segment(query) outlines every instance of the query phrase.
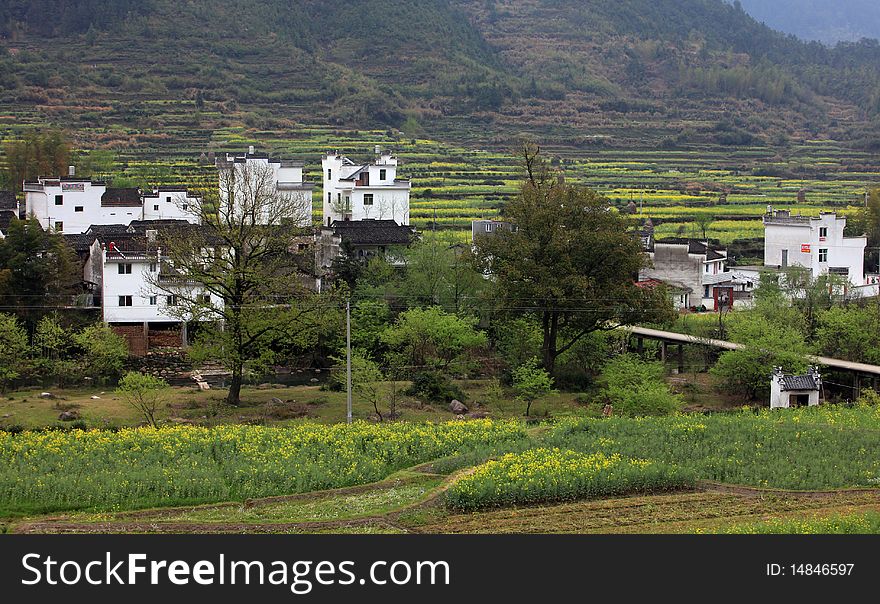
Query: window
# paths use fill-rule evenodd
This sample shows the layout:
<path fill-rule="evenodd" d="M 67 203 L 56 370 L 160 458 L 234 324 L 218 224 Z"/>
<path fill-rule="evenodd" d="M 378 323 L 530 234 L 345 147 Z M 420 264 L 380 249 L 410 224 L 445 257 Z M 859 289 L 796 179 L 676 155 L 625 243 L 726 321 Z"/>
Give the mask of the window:
<path fill-rule="evenodd" d="M 126 296 L 122 295 L 118 297 L 119 307 L 131 307 L 133 304 L 133 299 L 131 295 Z"/>
<path fill-rule="evenodd" d="M 149 297 L 149 304 L 152 306 L 156 306 L 157 304 L 157 300 L 158 296 L 154 295 L 153 295 Z"/>
<path fill-rule="evenodd" d="M 154 205 L 154 207 L 153 205 L 154 211 L 159 211 L 159 205 Z"/>
<path fill-rule="evenodd" d="M 332 204 L 332 193 L 328 192 L 327 195 L 327 201 L 328 205 L 331 204 Z"/>
<path fill-rule="evenodd" d="M 782 268 L 787 268 L 788 266 L 788 251 L 789 250 L 786 249 L 782 250 L 782 260 L 781 264 Z"/>
<path fill-rule="evenodd" d="M 55 224 L 55 230 L 58 232 L 62 232 L 63 230 L 63 221 L 56 221 Z"/>
<path fill-rule="evenodd" d="M 704 285 L 704 298 L 709 298 L 710 296 L 710 288 L 707 284 L 705 287 Z"/>
<path fill-rule="evenodd" d="M 155 263 L 150 263 L 149 268 L 149 272 L 154 273 L 156 272 L 157 268 L 157 264 Z"/>
<path fill-rule="evenodd" d="M 75 206 L 74 211 L 77 212 L 83 212 L 84 210 L 83 206 Z"/>
<path fill-rule="evenodd" d="M 385 181 L 386 179 L 387 173 L 386 169 L 380 169 L 379 173 L 379 177 L 380 181 Z"/>
<path fill-rule="evenodd" d="M 488 223 L 486 225 L 485 223 L 485 228 L 486 232 L 491 232 L 491 225 L 492 224 Z"/>
<path fill-rule="evenodd" d="M 119 263 L 118 266 L 118 274 L 132 274 L 132 264 L 128 263 Z"/>
<path fill-rule="evenodd" d="M 825 240 L 827 237 L 828 232 L 828 228 L 826 227 L 820 227 L 819 230 L 819 234 L 820 240 Z"/>
<path fill-rule="evenodd" d="M 177 295 L 170 295 L 166 296 L 166 302 L 167 306 L 177 306 L 178 304 L 178 299 Z"/>
<path fill-rule="evenodd" d="M 210 294 L 204 294 L 200 295 L 200 301 L 204 304 L 209 304 L 211 303 L 211 299 Z"/>
<path fill-rule="evenodd" d="M 373 204 L 373 194 L 365 194 L 364 197 L 363 205 L 366 206 L 372 206 Z"/>
<path fill-rule="evenodd" d="M 56 206 L 64 205 L 63 204 L 63 195 L 58 194 L 60 195 L 55 195 L 55 197 L 54 201 Z"/>
<path fill-rule="evenodd" d="M 333 170 L 329 169 L 327 171 L 327 180 L 332 180 L 332 171 Z"/>
<path fill-rule="evenodd" d="M 188 210 L 188 204 L 184 204 L 186 203 L 182 204 L 182 210 L 184 210 L 184 211 Z"/>
<path fill-rule="evenodd" d="M 821 263 L 827 263 L 828 261 L 828 249 L 826 248 L 819 248 L 818 261 Z"/>
<path fill-rule="evenodd" d="M 710 272 L 710 264 L 707 263 L 705 266 L 705 272 L 708 273 Z"/>
<path fill-rule="evenodd" d="M 166 196 L 166 201 L 167 203 L 171 203 L 172 199 L 171 196 Z M 158 210 L 158 207 L 157 208 Z"/>

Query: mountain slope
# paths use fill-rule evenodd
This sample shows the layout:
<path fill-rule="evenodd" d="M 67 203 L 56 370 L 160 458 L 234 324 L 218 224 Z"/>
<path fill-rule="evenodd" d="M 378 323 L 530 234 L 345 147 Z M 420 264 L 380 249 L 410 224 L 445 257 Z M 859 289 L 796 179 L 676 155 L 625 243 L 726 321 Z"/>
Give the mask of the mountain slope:
<path fill-rule="evenodd" d="M 420 126 L 436 134 L 493 142 L 492 131 L 505 140 L 523 131 L 569 144 L 672 145 L 703 141 L 751 144 L 792 137 L 832 137 L 872 145 L 880 106 L 880 44 L 864 42 L 830 49 L 818 43 L 808 44 L 774 31 L 722 0 L 405 0 L 392 4 L 368 0 L 344 6 L 313 0 L 218 0 L 208 3 L 167 0 L 7 0 L 0 13 L 0 106 L 30 120 L 46 114 L 51 121 L 86 131 L 111 125 L 156 132 L 169 124 L 156 123 L 163 103 L 189 101 L 220 117 L 203 129 L 227 125 L 240 118 L 253 128 L 283 119 L 364 127 Z"/>

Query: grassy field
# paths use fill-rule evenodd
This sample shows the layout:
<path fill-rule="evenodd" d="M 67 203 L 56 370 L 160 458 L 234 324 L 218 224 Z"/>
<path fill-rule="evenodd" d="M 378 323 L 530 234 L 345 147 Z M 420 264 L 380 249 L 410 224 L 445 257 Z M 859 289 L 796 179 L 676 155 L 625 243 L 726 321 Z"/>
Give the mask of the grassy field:
<path fill-rule="evenodd" d="M 484 532 L 876 532 L 880 501 L 879 413 L 877 409 L 838 407 L 776 413 L 743 413 L 635 419 L 570 419 L 528 428 L 515 422 L 456 422 L 448 425 L 402 424 L 325 427 L 304 422 L 290 428 L 232 427 L 149 430 L 25 433 L 5 437 L 0 478 L 4 529 L 11 532 L 265 532 L 269 533 Z M 474 480 L 491 481 L 520 493 L 528 483 L 529 497 L 492 499 L 488 508 L 463 513 L 449 498 Z M 632 489 L 620 483 L 612 462 L 621 452 L 639 467 L 677 468 L 689 481 L 672 485 L 633 474 Z M 605 468 L 612 472 L 597 490 L 592 477 Z M 583 473 L 585 489 L 560 487 Z M 487 459 L 514 460 L 509 466 L 483 466 Z M 559 456 L 541 453 L 551 446 L 560 446 Z"/>

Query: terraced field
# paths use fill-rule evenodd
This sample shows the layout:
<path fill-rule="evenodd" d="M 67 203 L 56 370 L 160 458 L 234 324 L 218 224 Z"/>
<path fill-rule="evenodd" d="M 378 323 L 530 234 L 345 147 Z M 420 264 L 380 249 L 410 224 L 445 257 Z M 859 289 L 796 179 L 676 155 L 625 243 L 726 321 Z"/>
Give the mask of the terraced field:
<path fill-rule="evenodd" d="M 402 160 L 401 176 L 413 180 L 412 223 L 422 229 L 468 231 L 472 219 L 497 217 L 506 200 L 516 194 L 519 174 L 518 160 L 509 150 L 468 147 L 390 130 L 341 130 L 326 126 L 296 124 L 282 120 L 268 120 L 265 127 L 230 126 L 220 112 L 207 110 L 196 114 L 188 101 L 150 101 L 144 110 L 150 117 L 141 130 L 126 128 L 109 122 L 107 127 L 75 130 L 76 145 L 85 151 L 98 147 L 116 152 L 116 164 L 110 176 L 141 186 L 180 184 L 195 187 L 211 183 L 215 171 L 198 158 L 203 152 L 240 151 L 253 144 L 262 152 L 306 161 L 306 177 L 317 182 L 314 209 L 316 224 L 320 219 L 320 156 L 331 149 L 367 160 L 376 144 L 394 150 Z M 864 202 L 865 189 L 880 184 L 880 158 L 873 154 L 848 150 L 833 141 L 808 141 L 783 147 L 693 147 L 671 150 L 646 149 L 578 148 L 549 145 L 544 151 L 567 179 L 599 190 L 621 208 L 635 204 L 638 218 L 653 218 L 659 236 L 703 236 L 696 217 L 711 216 L 706 235 L 725 243 L 762 236 L 760 217 L 769 205 L 787 207 L 804 214 L 816 214 L 826 208 L 849 213 Z M 41 116 L 16 113 L 0 116 L 0 139 L 13 140 L 24 126 L 40 124 Z M 805 201 L 798 203 L 798 193 L 804 190 Z"/>

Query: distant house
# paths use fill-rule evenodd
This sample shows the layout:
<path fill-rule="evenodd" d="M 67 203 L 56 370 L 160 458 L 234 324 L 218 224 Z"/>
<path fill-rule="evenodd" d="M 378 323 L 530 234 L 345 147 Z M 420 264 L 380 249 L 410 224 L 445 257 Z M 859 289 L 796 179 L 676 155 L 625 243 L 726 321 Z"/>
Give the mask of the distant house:
<path fill-rule="evenodd" d="M 267 174 L 274 189 L 268 193 L 281 202 L 280 209 L 292 211 L 295 215 L 281 217 L 295 220 L 298 227 L 310 227 L 312 223 L 312 192 L 315 185 L 304 180 L 304 163 L 300 161 L 272 158 L 267 155 L 255 153 L 254 147 L 250 146 L 247 153 L 235 154 L 226 154 L 220 157 L 215 157 L 215 165 L 221 174 L 232 175 L 235 179 L 226 179 L 223 189 L 233 189 L 232 193 L 243 185 L 231 183 L 251 181 L 249 189 L 255 193 L 245 193 L 252 198 L 261 195 L 260 190 L 263 183 L 255 181 L 265 179 Z M 262 216 L 257 217 L 257 222 L 266 223 L 270 217 L 264 213 L 273 211 L 267 208 Z M 231 193 L 226 190 L 219 191 L 222 203 L 225 197 Z M 264 192 L 263 197 L 269 198 Z"/>
<path fill-rule="evenodd" d="M 844 237 L 844 231 L 847 219 L 832 212 L 822 212 L 819 217 L 801 216 L 792 216 L 789 210 L 774 210 L 771 206 L 763 219 L 765 234 L 764 266 L 783 269 L 796 265 L 809 269 L 813 280 L 823 274 L 832 274 L 840 276 L 855 286 L 865 286 L 864 259 L 867 237 Z"/>
<path fill-rule="evenodd" d="M 77 253 L 82 263 L 83 279 L 93 299 L 92 305 L 101 307 L 103 321 L 126 339 L 132 356 L 141 356 L 158 347 L 178 347 L 187 343 L 186 323 L 176 311 L 179 302 L 177 293 L 190 299 L 196 296 L 207 296 L 211 304 L 218 308 L 222 308 L 223 301 L 204 291 L 201 285 L 176 274 L 162 251 L 162 241 L 173 236 L 182 229 L 197 229 L 202 228 L 183 220 L 139 221 L 126 225 L 92 225 L 83 234 L 65 235 L 65 240 Z M 162 282 L 164 287 L 158 287 L 156 282 Z"/>
<path fill-rule="evenodd" d="M 157 218 L 187 220 L 194 223 L 197 217 L 188 207 L 199 202 L 183 188 L 161 188 L 145 193 L 136 188 L 120 188 L 108 187 L 107 183 L 75 176 L 75 169 L 71 165 L 68 175 L 60 178 L 40 177 L 35 181 L 23 183 L 26 215 L 36 217 L 43 229 L 67 235 L 84 233 L 93 225 L 129 224 L 133 220 L 153 219 Z"/>
<path fill-rule="evenodd" d="M 482 236 L 490 236 L 500 231 L 511 231 L 516 229 L 512 222 L 497 220 L 474 220 L 472 223 L 472 243 Z"/>
<path fill-rule="evenodd" d="M 749 278 L 727 270 L 727 251 L 695 239 L 668 238 L 654 241 L 647 250 L 654 267 L 642 269 L 639 274 L 639 282 L 647 281 L 652 279 L 673 284 L 684 290 L 690 290 L 689 306 L 716 310 L 751 304 L 752 294 L 755 283 Z"/>
<path fill-rule="evenodd" d="M 811 367 L 809 372 L 805 375 L 786 375 L 781 367 L 777 367 L 771 377 L 770 408 L 787 408 L 811 406 L 819 405 L 822 382 L 820 374 L 817 367 Z"/>
<path fill-rule="evenodd" d="M 640 280 L 634 284 L 641 289 L 651 289 L 662 286 L 666 287 L 671 302 L 676 310 L 685 310 L 691 307 L 691 295 L 694 293 L 692 289 L 680 283 L 669 281 L 662 281 L 655 279 Z"/>
<path fill-rule="evenodd" d="M 315 264 L 318 290 L 322 289 L 324 278 L 328 275 L 334 259 L 341 255 L 345 242 L 357 258 L 367 262 L 371 257 L 381 256 L 393 264 L 402 264 L 402 258 L 398 250 L 411 244 L 416 238 L 415 230 L 411 227 L 397 224 L 394 220 L 381 220 L 335 221 L 330 226 L 322 226 L 316 238 L 315 255 Z"/>
<path fill-rule="evenodd" d="M 323 226 L 330 226 L 336 221 L 357 221 L 371 218 L 378 221 L 391 220 L 400 225 L 410 225 L 410 200 L 411 184 L 409 180 L 397 178 L 398 159 L 391 153 L 376 147 L 374 161 L 366 163 L 358 163 L 336 152 L 326 154 L 322 159 L 323 181 Z"/>

